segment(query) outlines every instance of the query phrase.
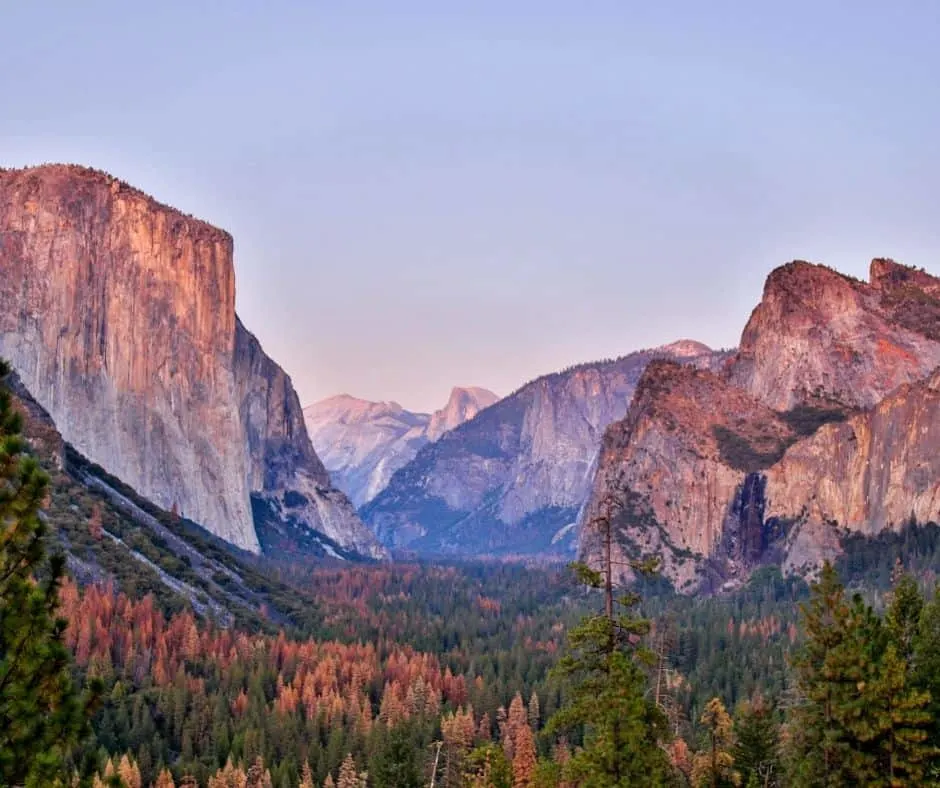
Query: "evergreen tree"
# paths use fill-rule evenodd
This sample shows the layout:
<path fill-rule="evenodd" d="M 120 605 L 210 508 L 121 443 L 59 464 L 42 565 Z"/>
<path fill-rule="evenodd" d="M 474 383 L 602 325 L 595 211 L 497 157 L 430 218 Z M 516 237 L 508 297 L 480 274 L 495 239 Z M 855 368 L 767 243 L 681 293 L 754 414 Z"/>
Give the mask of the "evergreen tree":
<path fill-rule="evenodd" d="M 505 754 L 504 748 L 495 743 L 489 743 L 474 749 L 468 756 L 465 762 L 465 784 L 471 788 L 513 788 L 513 778 L 512 767 Z"/>
<path fill-rule="evenodd" d="M 801 606 L 806 642 L 793 661 L 801 701 L 792 714 L 790 729 L 792 736 L 791 781 L 793 785 L 811 788 L 838 788 L 856 784 L 848 764 L 851 757 L 850 736 L 845 726 L 846 710 L 857 698 L 861 669 L 848 644 L 852 612 L 834 568 L 826 561 L 818 581 L 812 584 L 810 602 Z"/>
<path fill-rule="evenodd" d="M 895 645 L 897 656 L 907 664 L 911 664 L 924 606 L 924 599 L 916 582 L 911 575 L 905 573 L 897 577 L 891 596 L 891 601 L 885 615 L 885 623 L 890 637 Z"/>
<path fill-rule="evenodd" d="M 369 772 L 370 783 L 377 788 L 418 788 L 422 785 L 417 762 L 417 750 L 415 744 L 416 735 L 408 724 L 400 723 L 391 727 L 385 735 L 376 739 L 378 745 L 372 757 Z"/>
<path fill-rule="evenodd" d="M 912 682 L 915 689 L 928 693 L 929 699 L 926 710 L 930 719 L 928 730 L 928 741 L 932 747 L 940 747 L 940 588 L 934 591 L 933 598 L 925 604 L 921 612 L 918 630 L 913 643 L 913 658 Z M 928 775 L 934 780 L 940 782 L 940 757 L 934 756 L 927 770 Z"/>
<path fill-rule="evenodd" d="M 524 724 L 517 733 L 514 744 L 514 753 L 512 761 L 513 788 L 531 788 L 535 775 L 537 757 L 534 739 L 531 729 L 528 724 Z"/>
<path fill-rule="evenodd" d="M 541 721 L 540 704 L 537 693 L 533 691 L 530 698 L 527 710 L 528 716 L 528 722 L 533 731 L 538 731 Z"/>
<path fill-rule="evenodd" d="M 735 767 L 742 777 L 742 784 L 746 785 L 753 781 L 759 786 L 768 786 L 777 785 L 780 774 L 779 756 L 778 752 L 780 732 L 779 727 L 774 718 L 773 708 L 759 695 L 750 701 L 746 701 L 739 705 L 734 721 L 735 744 L 733 751 Z"/>
<path fill-rule="evenodd" d="M 351 754 L 348 754 L 341 765 L 337 780 L 337 788 L 361 788 L 366 783 L 362 776 L 358 773 L 355 762 Z"/>
<path fill-rule="evenodd" d="M 59 554 L 46 561 L 44 542 L 45 526 L 39 511 L 46 493 L 47 479 L 35 459 L 27 455 L 19 416 L 13 409 L 10 394 L 1 383 L 10 368 L 0 360 L 0 785 L 52 785 L 62 773 L 64 757 L 87 730 L 88 701 L 82 702 L 70 677 L 69 656 L 62 640 L 67 622 L 57 617 L 58 597 L 65 561 Z"/>
<path fill-rule="evenodd" d="M 605 613 L 586 618 L 569 636 L 570 652 L 559 663 L 557 673 L 572 683 L 567 703 L 550 720 L 547 728 L 550 734 L 570 730 L 583 733 L 583 745 L 561 768 L 562 778 L 585 788 L 618 788 L 622 786 L 657 786 L 669 784 L 672 770 L 661 744 L 667 737 L 666 718 L 647 695 L 648 681 L 644 667 L 652 661 L 648 650 L 642 644 L 642 639 L 649 631 L 649 621 L 635 616 L 634 611 L 640 600 L 636 593 L 630 592 L 621 599 L 614 600 L 609 572 L 597 572 L 584 565 L 574 565 L 578 575 L 589 586 L 605 589 Z M 635 572 L 650 572 L 654 568 L 648 564 L 635 564 Z"/>
<path fill-rule="evenodd" d="M 926 710 L 930 694 L 909 687 L 907 680 L 907 664 L 901 659 L 892 642 L 880 660 L 877 678 L 865 686 L 860 693 L 864 699 L 865 713 L 860 717 L 861 729 L 858 737 L 863 744 L 874 748 L 879 766 L 865 784 L 873 787 L 898 788 L 911 785 L 925 785 L 927 768 L 931 757 L 936 755 L 936 750 L 928 741 L 928 725 L 931 717 Z"/>
<path fill-rule="evenodd" d="M 164 768 L 160 772 L 154 784 L 154 788 L 176 788 L 172 774 L 169 770 Z"/>
<path fill-rule="evenodd" d="M 316 788 L 311 767 L 308 761 L 304 761 L 301 773 L 300 780 L 298 784 L 298 788 Z"/>
<path fill-rule="evenodd" d="M 916 654 L 923 603 L 913 581 L 899 577 L 884 624 L 857 595 L 849 605 L 845 600 L 843 589 L 832 567 L 827 564 L 804 612 L 807 641 L 794 663 L 804 701 L 794 712 L 791 722 L 794 746 L 794 784 L 798 786 L 897 786 L 923 784 L 934 749 L 928 739 L 930 695 L 914 685 L 908 659 Z"/>

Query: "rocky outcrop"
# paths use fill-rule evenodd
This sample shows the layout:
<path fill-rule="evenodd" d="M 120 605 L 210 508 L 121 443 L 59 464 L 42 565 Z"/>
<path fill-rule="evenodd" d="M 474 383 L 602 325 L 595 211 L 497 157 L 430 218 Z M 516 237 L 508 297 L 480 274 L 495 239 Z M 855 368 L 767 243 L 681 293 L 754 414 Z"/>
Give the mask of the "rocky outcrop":
<path fill-rule="evenodd" d="M 773 271 L 743 334 L 740 349 L 717 375 L 663 363 L 649 365 L 625 419 L 608 428 L 589 500 L 582 514 L 581 553 L 591 564 L 601 562 L 600 538 L 610 511 L 619 562 L 648 553 L 661 556 L 665 573 L 682 590 L 738 585 L 755 565 L 779 561 L 789 570 L 811 570 L 838 551 L 839 535 L 848 530 L 871 535 L 911 520 L 928 522 L 940 516 L 940 464 L 932 458 L 940 446 L 940 431 L 934 427 L 940 373 L 931 374 L 940 361 L 940 279 L 881 258 L 872 262 L 870 283 L 861 283 L 823 267 L 796 262 Z"/>
<path fill-rule="evenodd" d="M 737 355 L 729 371 L 730 380 L 777 410 L 787 410 L 801 404 L 823 405 L 833 402 L 850 407 L 870 407 L 900 385 L 925 378 L 940 362 L 940 280 L 883 258 L 871 263 L 870 283 L 861 282 L 825 267 L 797 261 L 776 269 L 767 279 L 763 297 L 744 330 Z"/>
<path fill-rule="evenodd" d="M 8 358 L 38 402 L 47 409 L 68 443 L 162 507 L 173 509 L 247 551 L 260 550 L 252 514 L 251 493 L 280 496 L 293 485 L 292 478 L 322 478 L 322 467 L 315 461 L 289 379 L 263 353 L 237 323 L 231 236 L 159 203 L 104 173 L 73 166 L 49 166 L 0 173 L 0 355 Z M 353 522 L 341 495 L 331 490 L 337 505 L 323 504 L 333 522 Z M 309 528 L 322 527 L 328 518 L 314 519 L 310 508 Z"/>
<path fill-rule="evenodd" d="M 338 487 L 346 492 L 358 507 L 373 499 L 387 484 L 394 472 L 414 458 L 420 448 L 471 418 L 499 398 L 491 392 L 479 387 L 453 388 L 446 406 L 432 414 L 409 412 L 394 402 L 371 402 L 340 394 L 304 408 L 304 416 L 314 445 Z"/>
<path fill-rule="evenodd" d="M 531 382 L 421 450 L 415 458 L 396 473 L 386 489 L 360 511 L 387 545 L 434 553 L 471 554 L 531 554 L 572 549 L 575 534 L 573 524 L 590 488 L 591 472 L 606 425 L 623 416 L 644 367 L 655 358 L 680 358 L 690 364 L 716 367 L 725 356 L 698 343 L 686 342 L 637 353 L 615 360 L 582 365 Z"/>
<path fill-rule="evenodd" d="M 601 530 L 598 518 L 610 512 L 619 567 L 629 559 L 652 553 L 662 557 L 664 572 L 681 588 L 695 586 L 702 561 L 715 553 L 724 536 L 732 504 L 748 476 L 777 461 L 794 439 L 794 431 L 777 413 L 712 372 L 659 361 L 647 367 L 626 418 L 611 425 L 606 431 L 589 501 L 582 514 L 582 551 L 591 564 L 600 561 Z M 739 514 L 750 515 L 747 499 L 738 501 Z M 744 544 L 753 534 L 742 533 L 737 542 Z"/>
<path fill-rule="evenodd" d="M 940 522 L 940 369 L 924 381 L 904 385 L 873 407 L 840 423 L 825 425 L 814 435 L 796 444 L 766 474 L 767 498 L 766 517 L 824 526 L 832 530 L 847 530 L 872 536 L 886 529 L 896 530 L 908 522 Z M 826 553 L 812 549 L 812 540 L 803 539 L 805 554 L 788 556 L 788 567 L 815 566 Z"/>

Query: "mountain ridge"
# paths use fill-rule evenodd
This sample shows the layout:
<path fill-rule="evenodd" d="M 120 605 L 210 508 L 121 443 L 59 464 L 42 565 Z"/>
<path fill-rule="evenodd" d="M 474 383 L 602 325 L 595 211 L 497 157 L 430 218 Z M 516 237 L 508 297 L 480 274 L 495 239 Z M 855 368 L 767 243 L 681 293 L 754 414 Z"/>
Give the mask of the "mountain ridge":
<path fill-rule="evenodd" d="M 940 470 L 931 459 L 940 437 L 931 429 L 940 354 L 940 279 L 885 258 L 874 259 L 868 283 L 798 260 L 773 270 L 743 332 L 739 350 L 713 375 L 659 362 L 647 368 L 626 416 L 607 429 L 588 504 L 581 514 L 580 554 L 592 565 L 601 562 L 599 518 L 612 503 L 615 540 L 620 562 L 648 552 L 661 557 L 665 574 L 684 592 L 738 585 L 761 563 L 780 563 L 789 571 L 811 571 L 839 552 L 841 539 L 849 532 L 875 533 L 900 527 L 906 520 L 940 519 Z"/>
<path fill-rule="evenodd" d="M 357 398 L 347 394 L 336 395 L 306 406 L 303 412 L 313 442 L 338 487 L 344 490 L 357 505 L 363 505 L 384 489 L 394 472 L 413 458 L 422 446 L 433 441 L 497 400 L 497 395 L 481 387 L 457 387 L 452 388 L 446 406 L 430 414 L 408 411 L 395 401 L 377 402 Z"/>
<path fill-rule="evenodd" d="M 723 351 L 702 350 L 707 346 L 687 342 L 640 351 L 616 359 L 583 363 L 534 379 L 421 450 L 412 461 L 395 472 L 387 488 L 359 511 L 383 541 L 392 548 L 457 555 L 566 553 L 571 546 L 572 525 L 588 491 L 590 469 L 605 425 L 624 413 L 643 366 L 656 356 L 678 356 L 692 363 L 717 364 L 727 356 Z"/>

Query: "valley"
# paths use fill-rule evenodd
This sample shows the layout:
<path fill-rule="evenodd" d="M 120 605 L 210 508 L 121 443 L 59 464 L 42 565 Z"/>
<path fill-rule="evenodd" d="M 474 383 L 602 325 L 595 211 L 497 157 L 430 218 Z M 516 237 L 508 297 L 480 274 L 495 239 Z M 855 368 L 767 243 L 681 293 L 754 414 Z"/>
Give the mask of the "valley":
<path fill-rule="evenodd" d="M 610 778 L 596 745 L 630 719 L 640 738 L 616 745 L 616 769 L 641 769 L 662 785 L 701 784 L 718 718 L 733 767 L 728 785 L 773 774 L 772 785 L 811 785 L 819 773 L 801 777 L 828 735 L 804 714 L 825 678 L 814 673 L 813 649 L 833 636 L 853 659 L 827 667 L 859 688 L 872 715 L 906 704 L 864 724 L 887 726 L 877 737 L 911 736 L 905 756 L 870 751 L 850 712 L 838 721 L 846 746 L 862 754 L 850 774 L 875 773 L 888 761 L 914 781 L 936 770 L 936 670 L 925 670 L 940 625 L 940 470 L 936 463 L 940 350 L 940 279 L 879 257 L 864 282 L 819 265 L 796 261 L 773 270 L 735 349 L 716 350 L 690 339 L 574 366 L 531 379 L 503 398 L 481 387 L 454 387 L 446 406 L 430 414 L 340 394 L 302 409 L 292 381 L 235 315 L 232 240 L 226 233 L 167 207 L 109 175 L 78 166 L 0 170 L 0 352 L 11 364 L 2 381 L 2 560 L 14 579 L 3 594 L 49 594 L 29 628 L 7 611 L 0 660 L 12 677 L 41 620 L 64 657 L 36 661 L 61 672 L 34 703 L 75 711 L 80 692 L 88 718 L 46 715 L 57 732 L 37 785 L 66 773 L 71 784 L 143 786 L 414 787 L 437 781 L 448 788 L 574 786 L 580 768 Z M 9 732 L 28 714 L 0 705 Z M 16 760 L 0 760 L 0 773 L 20 776 Z"/>

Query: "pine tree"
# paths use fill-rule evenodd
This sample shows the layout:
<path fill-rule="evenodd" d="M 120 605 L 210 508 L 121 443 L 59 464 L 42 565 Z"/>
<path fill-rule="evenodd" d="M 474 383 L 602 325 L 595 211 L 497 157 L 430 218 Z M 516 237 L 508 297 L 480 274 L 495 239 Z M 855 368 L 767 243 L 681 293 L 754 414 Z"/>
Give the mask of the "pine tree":
<path fill-rule="evenodd" d="M 590 586 L 605 589 L 605 610 L 603 614 L 588 617 L 569 634 L 570 653 L 561 660 L 555 672 L 573 682 L 567 703 L 549 720 L 548 731 L 556 734 L 568 730 L 583 731 L 584 744 L 562 768 L 562 778 L 585 788 L 615 788 L 639 785 L 655 787 L 668 784 L 671 778 L 671 768 L 661 744 L 667 737 L 665 716 L 648 696 L 648 681 L 644 667 L 652 662 L 651 654 L 642 644 L 642 639 L 649 631 L 649 621 L 635 616 L 633 612 L 641 598 L 631 591 L 621 599 L 614 600 L 610 571 L 597 572 L 584 565 L 574 565 L 579 577 Z M 632 566 L 636 572 L 651 572 L 654 566 L 636 563 Z M 609 548 L 604 555 L 608 568 L 611 561 Z"/>
<path fill-rule="evenodd" d="M 337 781 L 337 788 L 362 788 L 364 781 L 357 771 L 354 759 L 351 754 L 348 754 L 341 765 Z"/>
<path fill-rule="evenodd" d="M 512 766 L 506 758 L 504 749 L 497 744 L 489 743 L 473 750 L 468 756 L 465 763 L 464 784 L 472 788 L 513 788 L 513 779 Z"/>
<path fill-rule="evenodd" d="M 779 755 L 779 746 L 780 732 L 771 707 L 762 696 L 758 695 L 750 701 L 746 701 L 739 705 L 734 721 L 735 744 L 733 751 L 735 767 L 742 777 L 742 784 L 747 785 L 753 778 L 758 786 L 775 785 L 780 772 Z"/>
<path fill-rule="evenodd" d="M 142 788 L 142 783 L 140 771 L 137 764 L 132 757 L 125 753 L 120 760 L 116 770 L 124 788 Z"/>
<path fill-rule="evenodd" d="M 298 784 L 298 788 L 316 788 L 311 767 L 308 761 L 305 760 L 302 766 L 300 780 Z"/>
<path fill-rule="evenodd" d="M 217 771 L 214 775 L 210 777 L 207 784 L 207 788 L 247 788 L 247 776 L 244 770 L 240 766 L 235 766 L 230 756 L 225 766 Z"/>
<path fill-rule="evenodd" d="M 734 760 L 731 750 L 733 745 L 733 724 L 729 714 L 720 699 L 716 697 L 709 701 L 699 721 L 707 734 L 706 746 L 702 751 L 696 754 L 693 760 L 692 781 L 696 788 L 729 788 L 739 784 L 739 775 L 733 770 Z"/>
<path fill-rule="evenodd" d="M 533 689 L 529 702 L 527 710 L 528 716 L 528 723 L 533 731 L 538 731 L 541 722 L 540 713 L 540 702 L 537 694 Z"/>
<path fill-rule="evenodd" d="M 255 758 L 254 763 L 249 768 L 246 774 L 246 788 L 273 788 L 271 774 L 265 767 L 263 759 L 260 755 Z"/>
<path fill-rule="evenodd" d="M 810 601 L 801 606 L 806 642 L 793 661 L 801 704 L 794 709 L 790 728 L 792 732 L 792 785 L 810 788 L 841 788 L 852 784 L 853 775 L 847 764 L 851 757 L 850 735 L 844 724 L 848 705 L 858 696 L 858 682 L 862 680 L 857 660 L 848 645 L 850 630 L 851 609 L 845 598 L 844 589 L 833 567 L 826 561 L 818 581 L 812 584 Z"/>
<path fill-rule="evenodd" d="M 803 608 L 807 642 L 794 662 L 804 703 L 795 709 L 790 728 L 793 733 L 794 751 L 793 785 L 800 786 L 885 786 L 921 784 L 934 751 L 928 739 L 929 695 L 909 683 L 909 666 L 902 653 L 915 654 L 922 605 L 915 585 L 900 576 L 884 623 L 857 595 L 849 605 L 833 568 L 827 564 L 808 606 Z"/>
<path fill-rule="evenodd" d="M 889 636 L 895 645 L 897 656 L 905 663 L 911 663 L 916 639 L 920 626 L 920 621 L 924 606 L 924 600 L 915 580 L 911 575 L 905 573 L 896 577 L 890 603 L 885 615 L 885 622 Z"/>
<path fill-rule="evenodd" d="M 67 622 L 57 617 L 58 594 L 64 571 L 64 560 L 59 554 L 46 561 L 44 544 L 45 526 L 38 513 L 46 493 L 47 478 L 34 458 L 27 456 L 25 443 L 20 436 L 21 419 L 13 409 L 10 394 L 1 383 L 10 368 L 0 360 L 0 784 L 52 784 L 61 773 L 64 756 L 86 732 L 92 698 L 81 701 L 70 676 L 69 655 L 62 641 Z M 44 578 L 36 583 L 37 574 Z"/>
<path fill-rule="evenodd" d="M 170 771 L 164 768 L 160 772 L 154 785 L 154 788 L 176 788 L 173 777 Z"/>
<path fill-rule="evenodd" d="M 911 680 L 913 688 L 928 693 L 930 699 L 926 708 L 931 721 L 928 728 L 928 743 L 934 747 L 940 747 L 940 589 L 936 589 L 932 598 L 924 606 L 920 616 L 918 631 L 914 640 L 912 657 L 913 667 Z M 940 783 L 940 757 L 934 756 L 927 772 Z"/>
<path fill-rule="evenodd" d="M 862 691 L 865 705 L 864 722 L 858 738 L 865 744 L 875 749 L 879 765 L 876 774 L 871 776 L 866 784 L 876 788 L 900 788 L 911 785 L 926 785 L 926 771 L 931 758 L 938 754 L 928 741 L 928 726 L 931 720 L 926 708 L 929 702 L 929 694 L 909 687 L 907 680 L 907 664 L 901 659 L 892 642 L 880 660 L 877 678 L 866 685 Z"/>
<path fill-rule="evenodd" d="M 408 723 L 397 723 L 385 735 L 377 739 L 378 744 L 371 758 L 369 773 L 371 784 L 378 788 L 418 788 L 422 785 L 417 762 L 417 753 L 414 740 L 415 735 Z"/>

